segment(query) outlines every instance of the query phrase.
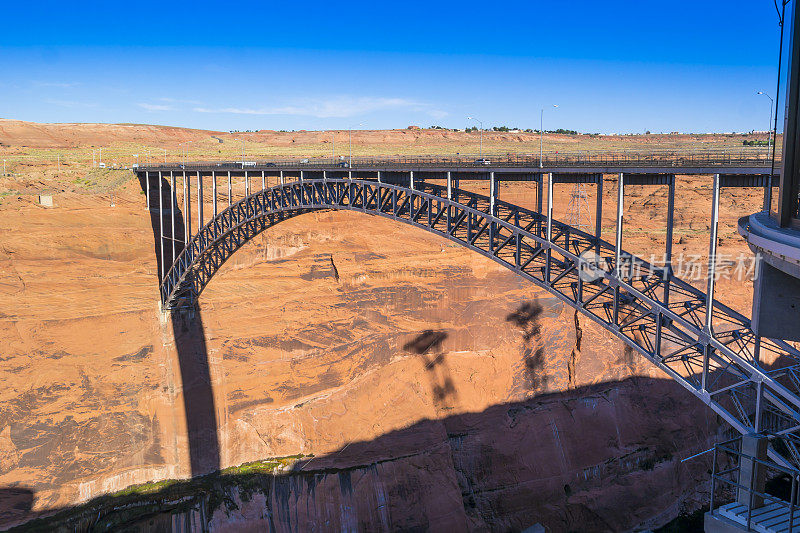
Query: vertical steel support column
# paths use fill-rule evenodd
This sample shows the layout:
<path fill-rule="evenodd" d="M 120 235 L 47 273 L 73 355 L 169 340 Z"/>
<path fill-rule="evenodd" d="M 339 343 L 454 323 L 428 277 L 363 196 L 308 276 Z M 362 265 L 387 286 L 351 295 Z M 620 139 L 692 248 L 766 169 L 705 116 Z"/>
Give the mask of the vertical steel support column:
<path fill-rule="evenodd" d="M 283 185 L 285 184 L 284 173 L 282 169 L 279 173 L 280 184 Z M 301 182 L 302 180 L 302 170 L 301 172 Z"/>
<path fill-rule="evenodd" d="M 304 178 L 304 172 L 301 169 L 300 173 L 299 180 L 301 182 L 303 182 Z M 284 180 L 284 178 L 282 174 L 281 178 L 283 182 Z M 284 171 L 281 171 L 281 175 L 283 172 Z"/>
<path fill-rule="evenodd" d="M 228 171 L 227 182 L 227 187 L 228 206 L 229 208 L 232 204 L 232 186 L 231 175 L 231 171 Z"/>
<path fill-rule="evenodd" d="M 495 173 L 490 171 L 490 215 L 493 216 L 495 215 L 495 206 L 496 190 Z"/>
<path fill-rule="evenodd" d="M 249 180 L 249 176 L 247 170 L 244 171 L 245 177 L 245 196 L 249 196 L 250 186 Z"/>
<path fill-rule="evenodd" d="M 197 182 L 198 190 L 198 205 L 197 209 L 198 215 L 197 228 L 198 226 L 198 233 L 204 225 L 203 206 L 204 202 L 203 193 L 202 176 L 202 172 L 198 170 Z"/>
<path fill-rule="evenodd" d="M 621 250 L 622 246 L 623 216 L 624 190 L 624 173 L 620 172 L 618 179 L 618 187 L 617 210 L 615 229 L 615 275 L 617 279 L 617 283 L 614 288 L 614 296 L 613 319 L 615 325 L 618 326 L 620 293 L 619 281 L 623 280 L 623 273 L 621 264 L 622 258 Z"/>
<path fill-rule="evenodd" d="M 673 273 L 672 264 L 673 232 L 674 230 L 674 208 L 675 186 L 675 174 L 669 176 L 669 182 L 667 214 L 667 231 L 665 247 L 665 261 L 666 277 L 664 280 L 664 302 L 666 308 L 669 304 L 670 281 Z"/>
<path fill-rule="evenodd" d="M 172 251 L 172 255 L 171 262 L 174 262 L 176 257 L 175 234 L 175 212 L 177 208 L 177 196 L 175 188 L 175 179 L 174 172 L 170 171 L 171 188 L 170 195 L 170 199 L 171 205 L 170 209 L 171 213 L 171 231 Z"/>
<path fill-rule="evenodd" d="M 165 270 L 164 245 L 163 210 L 163 199 L 162 176 L 161 170 L 158 173 L 159 213 L 159 230 L 160 256 L 159 256 L 161 265 L 160 274 L 160 282 L 164 280 Z"/>
<path fill-rule="evenodd" d="M 146 210 L 150 211 L 150 188 L 149 171 L 145 171 L 146 191 Z"/>
<path fill-rule="evenodd" d="M 489 211 L 490 217 L 495 217 L 495 206 L 496 188 L 495 173 L 490 171 L 490 202 Z M 494 255 L 494 250 L 495 224 L 493 220 L 489 220 L 489 248 L 490 254 Z"/>
<path fill-rule="evenodd" d="M 548 173 L 548 183 L 547 206 L 547 215 L 546 238 L 549 244 L 552 245 L 552 223 L 553 201 L 553 189 L 554 191 L 553 177 L 553 173 Z M 549 284 L 550 280 L 552 247 L 548 246 L 546 253 L 545 282 Z"/>
<path fill-rule="evenodd" d="M 540 238 L 542 234 L 541 218 L 543 214 L 543 187 L 544 173 L 538 173 L 537 186 L 537 207 L 539 218 L 537 225 L 537 234 Z"/>
<path fill-rule="evenodd" d="M 218 210 L 217 207 L 217 183 L 216 178 L 215 171 L 212 171 L 212 190 L 213 212 L 213 217 L 216 218 Z"/>
<path fill-rule="evenodd" d="M 350 170 L 348 170 L 348 179 L 351 180 L 352 180 L 352 171 Z"/>
<path fill-rule="evenodd" d="M 761 417 L 762 411 L 763 385 L 763 381 L 758 381 L 756 384 L 756 407 L 754 425 L 754 430 L 757 434 L 761 431 L 762 415 Z"/>
<path fill-rule="evenodd" d="M 381 178 L 381 171 L 377 171 L 377 181 L 378 183 L 382 183 Z"/>
<path fill-rule="evenodd" d="M 183 172 L 184 196 L 185 218 L 185 244 L 187 247 L 191 237 L 191 204 L 190 200 L 191 188 L 191 180 L 187 178 L 185 169 Z"/>
<path fill-rule="evenodd" d="M 596 240 L 595 251 L 599 256 L 600 252 L 600 241 L 602 238 L 602 212 L 603 190 L 603 183 L 604 177 L 602 173 L 600 173 L 597 178 L 596 189 L 597 198 L 596 199 L 596 227 L 595 232 Z"/>
<path fill-rule="evenodd" d="M 266 189 L 266 177 L 265 172 L 263 169 L 261 172 L 262 187 L 262 191 Z"/>
<path fill-rule="evenodd" d="M 710 227 L 710 237 L 709 254 L 708 277 L 706 301 L 706 307 L 705 330 L 709 335 L 713 335 L 712 327 L 713 325 L 713 303 L 715 284 L 717 256 L 717 249 L 718 217 L 720 189 L 720 175 L 715 173 L 713 181 L 712 211 Z"/>
<path fill-rule="evenodd" d="M 410 171 L 410 189 L 414 190 L 414 172 L 412 171 Z"/>
<path fill-rule="evenodd" d="M 448 200 L 452 200 L 452 185 L 451 172 L 447 170 L 447 198 Z"/>
<path fill-rule="evenodd" d="M 452 235 L 452 217 L 453 207 L 448 201 L 446 216 L 447 231 L 447 235 Z M 452 200 L 452 185 L 451 174 L 448 170 L 447 175 L 447 196 L 448 200 Z"/>

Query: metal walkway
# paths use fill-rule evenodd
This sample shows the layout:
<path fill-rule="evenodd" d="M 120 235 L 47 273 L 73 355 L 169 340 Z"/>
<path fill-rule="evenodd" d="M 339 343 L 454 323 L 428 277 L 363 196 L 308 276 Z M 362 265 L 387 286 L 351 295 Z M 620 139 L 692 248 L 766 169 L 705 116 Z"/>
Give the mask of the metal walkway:
<path fill-rule="evenodd" d="M 779 502 L 775 501 L 764 506 L 750 511 L 750 530 L 762 533 L 782 533 L 787 532 L 800 526 L 800 513 L 786 502 Z M 737 524 L 747 527 L 748 521 L 748 504 L 733 502 L 719 507 L 715 511 L 718 515 L 728 519 Z M 790 528 L 790 521 L 793 526 Z"/>

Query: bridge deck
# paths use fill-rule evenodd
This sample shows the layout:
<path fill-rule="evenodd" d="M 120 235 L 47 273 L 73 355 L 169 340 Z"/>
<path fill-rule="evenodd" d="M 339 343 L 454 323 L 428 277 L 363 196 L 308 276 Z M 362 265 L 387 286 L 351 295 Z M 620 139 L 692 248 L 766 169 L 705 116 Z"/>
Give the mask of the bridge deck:
<path fill-rule="evenodd" d="M 633 174 L 726 175 L 743 175 L 760 176 L 772 174 L 776 176 L 781 175 L 778 167 L 772 173 L 770 165 L 739 164 L 728 166 L 707 164 L 687 166 L 622 164 L 546 166 L 542 167 L 526 165 L 515 166 L 505 165 L 448 165 L 394 164 L 382 163 L 347 166 L 289 163 L 265 164 L 256 164 L 243 167 L 241 163 L 235 164 L 205 163 L 193 163 L 184 165 L 172 164 L 143 167 L 139 167 L 139 171 L 160 172 L 200 171 L 205 173 L 218 172 L 244 173 L 263 172 L 268 174 L 281 171 L 296 174 L 301 172 L 316 173 L 351 173 L 355 176 L 367 173 L 400 173 L 417 172 L 421 174 L 438 174 L 444 176 L 447 172 L 469 175 L 471 179 L 488 180 L 491 173 L 509 176 L 548 173 L 579 174 L 615 174 L 621 172 Z"/>

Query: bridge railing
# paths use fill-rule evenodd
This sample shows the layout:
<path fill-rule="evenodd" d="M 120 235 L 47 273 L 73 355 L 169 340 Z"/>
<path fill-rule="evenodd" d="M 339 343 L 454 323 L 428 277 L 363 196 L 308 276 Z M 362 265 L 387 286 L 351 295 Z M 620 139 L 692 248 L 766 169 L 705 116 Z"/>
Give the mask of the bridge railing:
<path fill-rule="evenodd" d="M 770 525 L 770 531 L 785 531 L 789 533 L 800 530 L 800 507 L 797 502 L 800 483 L 800 471 L 780 465 L 765 457 L 754 456 L 743 451 L 743 437 L 739 436 L 715 445 L 713 453 L 710 499 L 710 508 L 712 513 L 745 526 L 749 530 L 760 531 Z"/>
<path fill-rule="evenodd" d="M 200 161 L 169 163 L 153 168 L 165 168 L 206 169 L 212 167 L 229 170 L 267 167 L 298 168 L 309 167 L 335 169 L 339 168 L 402 167 L 414 168 L 439 167 L 479 167 L 483 166 L 502 167 L 594 167 L 598 166 L 677 167 L 717 167 L 758 166 L 770 168 L 772 161 L 772 150 L 765 147 L 744 147 L 730 148 L 691 150 L 677 148 L 655 149 L 646 151 L 621 149 L 608 150 L 554 151 L 545 152 L 540 159 L 539 153 L 517 153 L 513 152 L 476 154 L 432 155 L 408 155 L 365 157 L 343 157 L 246 159 L 223 161 Z M 780 160 L 775 160 L 775 167 L 780 169 Z"/>

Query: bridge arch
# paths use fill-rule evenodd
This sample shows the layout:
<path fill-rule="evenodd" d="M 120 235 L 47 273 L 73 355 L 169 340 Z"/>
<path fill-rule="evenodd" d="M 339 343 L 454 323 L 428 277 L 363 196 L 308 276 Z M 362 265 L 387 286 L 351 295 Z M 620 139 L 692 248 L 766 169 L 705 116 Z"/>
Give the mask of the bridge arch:
<path fill-rule="evenodd" d="M 343 179 L 309 179 L 268 188 L 247 196 L 218 214 L 194 235 L 165 275 L 160 287 L 163 305 L 170 309 L 193 304 L 219 268 L 239 248 L 261 232 L 282 221 L 309 212 L 323 210 L 351 210 L 393 219 L 432 232 L 488 257 L 549 292 L 611 332 L 672 377 L 743 434 L 768 428 L 774 433 L 789 433 L 800 424 L 800 380 L 795 373 L 800 365 L 800 353 L 782 340 L 757 339 L 747 318 L 716 301 L 709 306 L 704 293 L 666 270 L 657 268 L 599 238 L 531 210 L 471 192 L 457 190 L 455 200 L 444 187 L 422 182 L 413 188 L 367 180 Z M 769 350 L 782 357 L 781 369 L 767 371 L 758 363 L 759 350 Z M 594 256 L 600 266 L 589 278 L 580 274 L 586 268 L 585 253 Z M 704 327 L 707 312 L 712 312 L 719 326 L 714 331 Z M 781 456 L 800 455 L 800 447 Z"/>

